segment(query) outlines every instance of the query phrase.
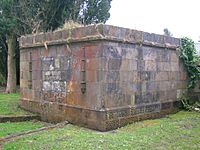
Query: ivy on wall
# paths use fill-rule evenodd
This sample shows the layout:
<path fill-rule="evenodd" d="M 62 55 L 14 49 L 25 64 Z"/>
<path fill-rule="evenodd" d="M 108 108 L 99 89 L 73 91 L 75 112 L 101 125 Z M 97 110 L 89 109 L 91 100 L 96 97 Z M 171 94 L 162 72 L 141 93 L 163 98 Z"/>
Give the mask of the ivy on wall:
<path fill-rule="evenodd" d="M 194 41 L 191 39 L 186 37 L 181 39 L 181 49 L 180 58 L 182 59 L 187 71 L 188 77 L 189 78 L 188 83 L 188 89 L 190 89 L 194 88 L 197 82 L 200 78 L 200 69 L 198 65 L 200 65 L 200 58 L 197 54 L 197 52 L 195 48 Z M 200 103 L 198 99 L 194 100 L 189 99 L 191 98 L 186 97 L 182 97 L 181 99 L 183 106 L 186 110 L 193 111 L 195 111 L 200 112 Z"/>
<path fill-rule="evenodd" d="M 181 39 L 181 49 L 180 58 L 182 59 L 187 71 L 188 77 L 189 78 L 188 83 L 188 89 L 190 89 L 194 88 L 197 82 L 200 78 L 200 68 L 198 67 L 199 61 L 200 60 L 198 54 L 197 56 L 197 52 L 195 48 L 194 41 L 191 39 L 186 37 Z"/>

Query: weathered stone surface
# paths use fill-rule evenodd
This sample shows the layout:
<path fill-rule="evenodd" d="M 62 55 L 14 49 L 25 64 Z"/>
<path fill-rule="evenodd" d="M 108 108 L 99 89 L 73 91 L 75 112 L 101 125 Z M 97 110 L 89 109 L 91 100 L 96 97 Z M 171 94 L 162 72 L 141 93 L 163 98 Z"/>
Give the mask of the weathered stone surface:
<path fill-rule="evenodd" d="M 151 61 L 155 61 L 157 57 L 156 49 L 155 51 L 154 48 L 150 47 L 144 47 L 143 50 L 143 60 Z"/>
<path fill-rule="evenodd" d="M 140 76 L 140 81 L 154 81 L 155 80 L 155 76 L 156 72 L 152 71 L 141 71 L 139 72 Z"/>
<path fill-rule="evenodd" d="M 155 76 L 155 80 L 158 81 L 165 81 L 169 80 L 169 73 L 165 71 L 161 72 L 157 72 Z"/>
<path fill-rule="evenodd" d="M 145 62 L 145 66 L 143 71 L 156 71 L 157 67 L 157 65 L 155 61 L 145 61 L 144 64 Z"/>
<path fill-rule="evenodd" d="M 171 63 L 169 62 L 158 62 L 157 65 L 157 70 L 160 71 L 171 71 Z"/>
<path fill-rule="evenodd" d="M 149 118 L 154 118 L 169 113 L 179 106 L 178 100 L 182 95 L 187 93 L 186 88 L 187 73 L 179 57 L 179 52 L 177 49 L 180 45 L 180 40 L 172 37 L 168 37 L 129 29 L 105 25 L 94 25 L 83 27 L 35 35 L 22 36 L 20 39 L 20 67 L 20 71 L 21 81 L 20 79 L 22 107 L 28 110 L 41 114 L 43 120 L 54 122 L 66 120 L 73 123 L 85 125 L 91 128 L 103 131 L 114 129 L 131 122 Z"/>
<path fill-rule="evenodd" d="M 101 75 L 104 77 L 104 80 L 102 81 L 106 82 L 111 83 L 115 82 L 120 81 L 120 77 L 123 76 L 119 73 L 121 73 L 119 70 L 115 71 L 109 70 L 111 71 L 102 72 L 105 74 Z"/>

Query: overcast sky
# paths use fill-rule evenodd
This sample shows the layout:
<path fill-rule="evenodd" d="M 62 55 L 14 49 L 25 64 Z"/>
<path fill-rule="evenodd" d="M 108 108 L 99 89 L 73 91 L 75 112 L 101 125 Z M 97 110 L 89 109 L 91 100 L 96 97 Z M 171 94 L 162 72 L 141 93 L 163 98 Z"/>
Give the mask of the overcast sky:
<path fill-rule="evenodd" d="M 163 29 L 168 28 L 172 34 L 176 37 L 180 37 L 187 36 L 191 38 L 196 42 L 200 39 L 200 0 L 112 0 L 112 6 L 110 11 L 111 15 L 110 19 L 107 22 L 107 24 L 130 28 L 149 32 L 154 33 L 163 34 Z"/>

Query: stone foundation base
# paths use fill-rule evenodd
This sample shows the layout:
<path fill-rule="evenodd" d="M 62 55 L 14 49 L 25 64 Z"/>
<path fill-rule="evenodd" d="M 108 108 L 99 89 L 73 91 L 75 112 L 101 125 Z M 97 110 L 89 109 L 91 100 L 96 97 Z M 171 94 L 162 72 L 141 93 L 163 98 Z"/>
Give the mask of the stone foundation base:
<path fill-rule="evenodd" d="M 21 107 L 29 111 L 38 113 L 40 114 L 43 121 L 46 121 L 55 123 L 63 121 L 68 121 L 73 124 L 78 124 L 82 126 L 101 131 L 106 131 L 116 129 L 130 123 L 146 119 L 150 119 L 157 118 L 164 116 L 167 114 L 177 112 L 180 105 L 179 101 L 163 103 L 158 103 L 149 105 L 133 107 L 125 108 L 119 108 L 103 110 L 99 111 L 86 109 L 75 107 L 68 106 L 66 105 L 46 102 L 42 103 L 35 101 L 33 101 L 21 100 Z"/>

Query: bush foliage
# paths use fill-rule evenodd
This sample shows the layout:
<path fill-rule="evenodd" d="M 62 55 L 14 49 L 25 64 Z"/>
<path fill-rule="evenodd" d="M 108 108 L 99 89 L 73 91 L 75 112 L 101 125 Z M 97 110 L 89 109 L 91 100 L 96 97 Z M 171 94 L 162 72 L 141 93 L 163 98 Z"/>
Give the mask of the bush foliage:
<path fill-rule="evenodd" d="M 187 71 L 188 77 L 189 78 L 188 83 L 188 88 L 190 89 L 194 88 L 196 84 L 200 77 L 200 69 L 198 65 L 199 65 L 199 55 L 198 57 L 197 52 L 194 45 L 194 41 L 191 39 L 186 37 L 181 39 L 181 49 L 180 58 L 182 59 Z"/>
<path fill-rule="evenodd" d="M 196 84 L 200 78 L 200 70 L 199 65 L 200 59 L 198 55 L 197 56 L 197 51 L 195 48 L 194 41 L 191 39 L 186 37 L 181 39 L 181 49 L 180 58 L 182 59 L 186 69 L 188 76 L 188 89 L 193 89 L 196 85 Z M 198 99 L 196 100 L 191 100 L 191 99 L 187 97 L 183 97 L 181 100 L 183 105 L 183 108 L 187 109 L 185 110 L 194 111 L 192 110 L 200 112 L 200 104 Z"/>

